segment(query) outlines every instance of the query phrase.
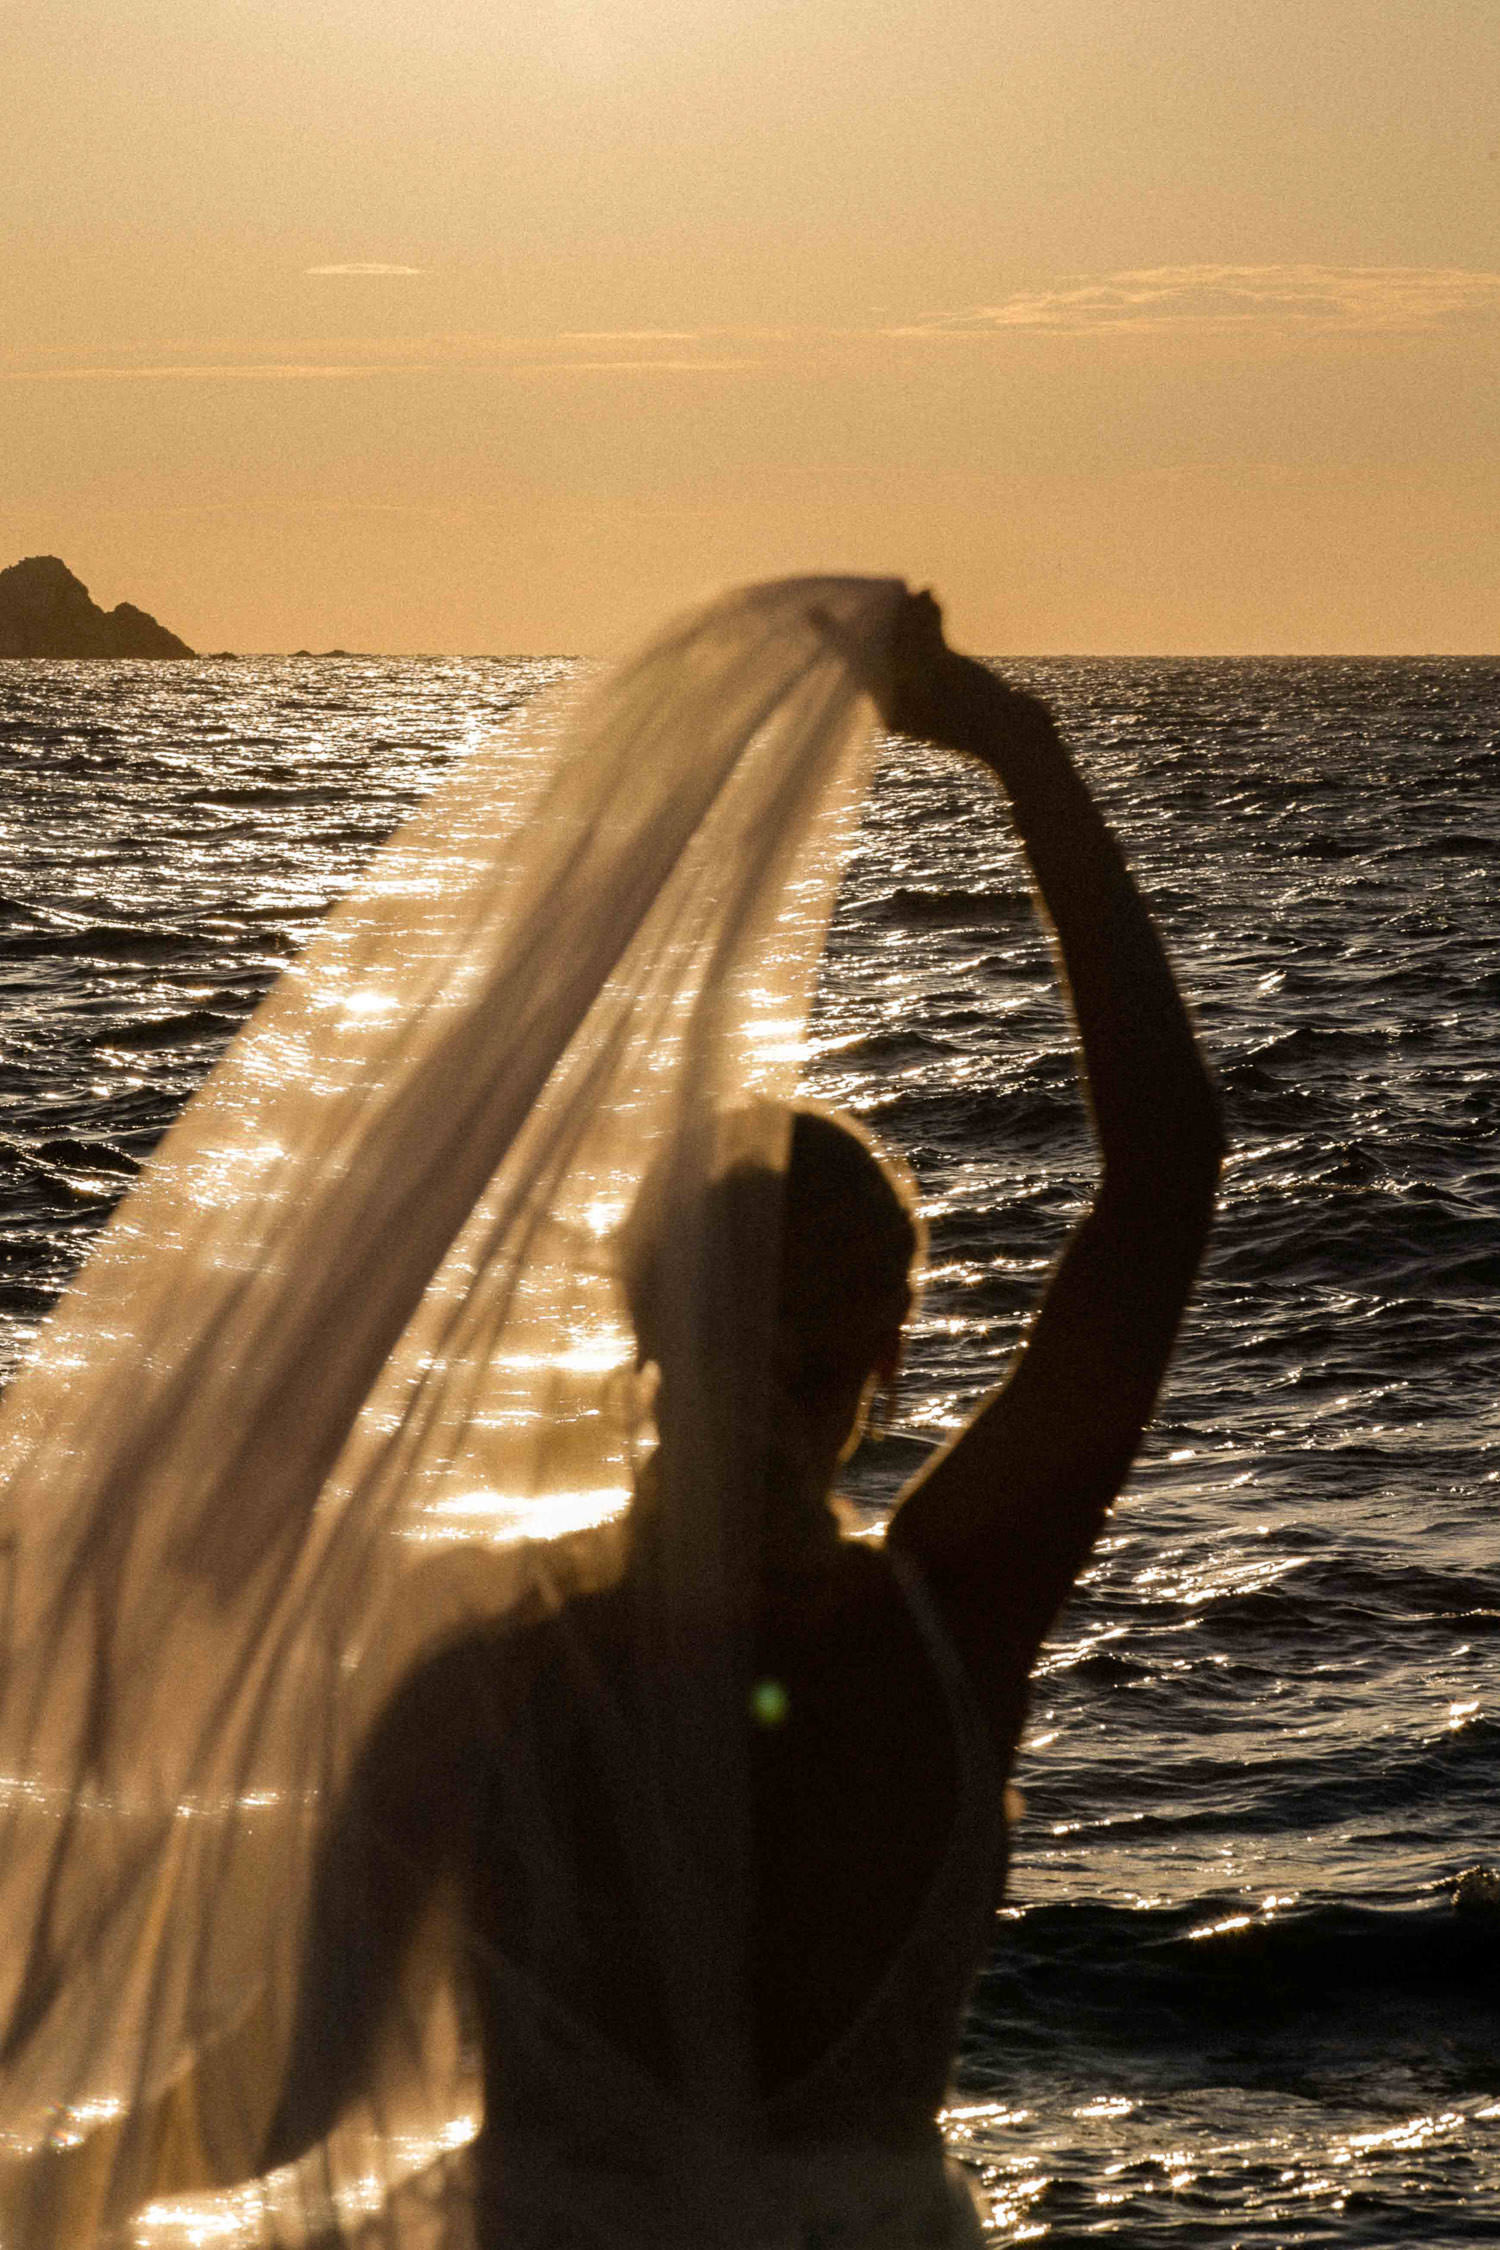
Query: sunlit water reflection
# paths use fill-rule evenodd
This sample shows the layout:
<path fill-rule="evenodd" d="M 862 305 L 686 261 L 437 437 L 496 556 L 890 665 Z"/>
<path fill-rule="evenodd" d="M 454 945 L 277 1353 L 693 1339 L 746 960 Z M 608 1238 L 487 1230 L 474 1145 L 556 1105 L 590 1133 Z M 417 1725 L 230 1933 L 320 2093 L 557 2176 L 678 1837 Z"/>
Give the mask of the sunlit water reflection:
<path fill-rule="evenodd" d="M 1500 2068 L 1494 2039 L 1500 1890 L 1471 1874 L 1496 1855 L 1500 1261 L 1497 665 L 1481 663 L 1098 663 L 1023 667 L 1061 708 L 1155 902 L 1222 1076 L 1234 1142 L 1219 1233 L 1149 1452 L 1037 1679 L 1011 1904 L 972 2015 L 949 2134 L 983 2175 L 1000 2240 L 1282 2244 L 1500 2240 Z M 147 1150 L 317 918 L 445 765 L 567 670 L 554 662 L 357 661 L 0 667 L 1 1343 L 12 1361 Z M 914 1164 L 932 1225 L 932 1268 L 892 1434 L 854 1465 L 855 1497 L 875 1510 L 996 1377 L 1091 1180 L 1090 1155 L 1048 954 L 987 785 L 953 763 L 902 752 L 885 764 L 846 883 L 812 1035 L 811 1085 L 862 1114 Z M 446 1497 L 427 1534 L 463 1538 L 490 1505 L 482 1490 Z M 605 1513 L 622 1495 L 580 1491 L 558 1506 Z"/>

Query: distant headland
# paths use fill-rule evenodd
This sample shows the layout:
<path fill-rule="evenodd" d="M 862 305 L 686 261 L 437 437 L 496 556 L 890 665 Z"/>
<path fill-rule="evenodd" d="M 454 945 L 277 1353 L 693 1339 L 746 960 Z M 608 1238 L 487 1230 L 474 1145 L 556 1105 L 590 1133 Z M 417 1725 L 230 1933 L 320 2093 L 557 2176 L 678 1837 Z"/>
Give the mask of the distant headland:
<path fill-rule="evenodd" d="M 108 612 L 95 605 L 83 583 L 55 556 L 31 556 L 0 572 L 0 657 L 98 658 L 102 657 L 189 658 L 196 652 L 144 611 L 124 601 Z"/>

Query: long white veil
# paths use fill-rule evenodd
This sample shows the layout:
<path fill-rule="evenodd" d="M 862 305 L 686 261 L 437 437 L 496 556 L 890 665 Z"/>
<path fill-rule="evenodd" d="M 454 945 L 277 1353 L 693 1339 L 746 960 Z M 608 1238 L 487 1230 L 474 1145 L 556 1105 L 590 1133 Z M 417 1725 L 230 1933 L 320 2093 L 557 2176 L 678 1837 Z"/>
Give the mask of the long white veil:
<path fill-rule="evenodd" d="M 670 1253 L 666 1315 L 705 1371 L 639 1624 L 668 1682 L 675 1632 L 723 1650 L 717 1678 L 697 1667 L 690 1710 L 665 1688 L 628 1754 L 695 1815 L 693 1852 L 672 1857 L 661 1902 L 663 1986 L 690 2081 L 720 2109 L 748 2096 L 735 1952 L 744 1819 L 740 1653 L 746 1476 L 753 1476 L 776 1243 L 709 1240 L 704 1186 L 733 1157 L 782 1166 L 786 1124 L 772 1102 L 794 1085 L 805 1011 L 862 773 L 860 754 L 900 585 L 828 578 L 751 588 L 675 625 L 530 743 L 503 742 L 469 756 L 381 854 L 276 988 L 158 1151 L 47 1327 L 0 1411 L 0 2018 L 0 2242 L 30 2250 L 122 2243 L 462 2240 L 462 2157 L 478 2100 L 460 2018 L 442 1975 L 413 1982 L 401 2032 L 316 2169 L 249 2184 L 284 2068 L 317 1834 L 373 1718 L 411 1667 L 470 1618 L 499 1619 L 613 1568 L 608 1525 L 626 1503 L 651 1424 L 615 1275 L 615 1232 L 652 1165 Z"/>

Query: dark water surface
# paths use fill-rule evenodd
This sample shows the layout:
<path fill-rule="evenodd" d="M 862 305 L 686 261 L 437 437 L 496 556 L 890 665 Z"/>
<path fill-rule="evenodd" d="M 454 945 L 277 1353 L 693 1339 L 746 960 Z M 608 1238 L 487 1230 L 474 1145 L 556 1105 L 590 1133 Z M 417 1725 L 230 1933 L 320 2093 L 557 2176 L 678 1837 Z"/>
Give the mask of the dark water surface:
<path fill-rule="evenodd" d="M 951 2134 L 985 2176 L 1000 2241 L 1245 2245 L 1500 2242 L 1500 1894 L 1496 1802 L 1500 1661 L 1500 662 L 1096 661 L 1016 666 L 1056 704 L 1156 906 L 1223 1082 L 1233 1143 L 1218 1234 L 1149 1451 L 1037 1680 L 1011 1905 L 971 2020 Z M 10 1366 L 145 1154 L 321 912 L 441 769 L 565 666 L 503 659 L 0 666 L 0 1353 Z M 892 1436 L 855 1465 L 862 1496 L 885 1497 L 998 1374 L 1091 1179 L 1090 1153 L 1047 951 L 987 783 L 936 755 L 894 752 L 883 769 L 848 876 L 816 1019 L 815 1090 L 858 1110 L 915 1165 L 932 1225 L 933 1267 Z"/>

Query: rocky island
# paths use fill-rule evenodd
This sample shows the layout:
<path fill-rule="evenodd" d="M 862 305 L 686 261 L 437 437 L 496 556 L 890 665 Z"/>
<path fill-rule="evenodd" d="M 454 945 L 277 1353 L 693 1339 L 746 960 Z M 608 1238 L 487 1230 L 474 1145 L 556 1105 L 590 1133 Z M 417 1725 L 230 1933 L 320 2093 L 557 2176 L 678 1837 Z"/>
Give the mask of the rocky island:
<path fill-rule="evenodd" d="M 55 556 L 34 556 L 0 571 L 0 657 L 49 657 L 72 658 L 115 657 L 188 658 L 196 652 L 143 610 L 123 601 L 108 613 L 95 604 L 79 579 Z"/>

